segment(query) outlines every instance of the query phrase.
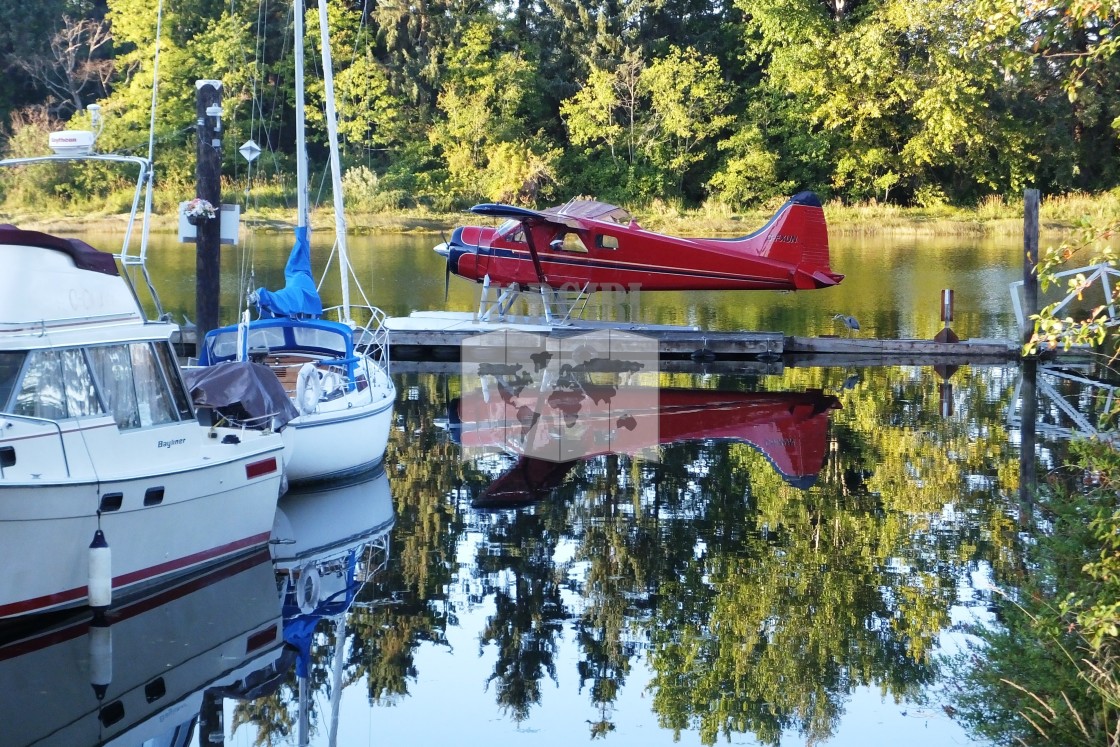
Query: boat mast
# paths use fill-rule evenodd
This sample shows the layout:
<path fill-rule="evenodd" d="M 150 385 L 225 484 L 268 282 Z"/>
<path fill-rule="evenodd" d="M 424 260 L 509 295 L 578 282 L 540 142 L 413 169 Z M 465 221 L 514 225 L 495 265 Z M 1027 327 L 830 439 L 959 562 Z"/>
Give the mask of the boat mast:
<path fill-rule="evenodd" d="M 326 0 L 318 0 L 322 61 L 324 81 L 327 128 L 328 132 L 332 186 L 335 220 L 335 241 L 339 254 L 339 267 L 341 275 L 342 304 L 340 321 L 350 324 L 350 309 L 349 282 L 351 269 L 349 264 L 346 237 L 347 229 L 343 205 L 344 199 L 342 185 L 337 126 L 337 117 L 334 94 L 332 65 Z"/>
<path fill-rule="evenodd" d="M 297 190 L 297 228 L 307 228 L 309 224 L 308 170 L 306 144 L 304 101 L 304 9 L 303 0 L 297 0 L 294 4 L 295 97 L 296 124 Z"/>

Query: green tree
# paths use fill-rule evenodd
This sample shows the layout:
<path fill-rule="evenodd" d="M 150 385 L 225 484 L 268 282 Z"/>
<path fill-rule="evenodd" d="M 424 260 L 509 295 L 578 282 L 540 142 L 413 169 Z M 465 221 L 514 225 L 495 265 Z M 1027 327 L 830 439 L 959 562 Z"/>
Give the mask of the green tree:
<path fill-rule="evenodd" d="M 735 118 L 725 113 L 732 99 L 732 86 L 722 78 L 718 59 L 702 55 L 694 49 L 672 46 L 666 56 L 654 60 L 641 73 L 640 86 L 650 103 L 651 115 L 645 125 L 652 136 L 644 145 L 646 157 L 665 174 L 667 183 L 672 184 L 677 192 L 681 192 L 691 171 L 705 159 L 707 147 L 711 147 Z"/>
<path fill-rule="evenodd" d="M 464 199 L 483 197 L 493 200 L 515 201 L 534 198 L 539 190 L 552 179 L 552 164 L 559 155 L 547 140 L 532 133 L 535 68 L 532 61 L 515 50 L 502 50 L 502 30 L 495 18 L 481 17 L 466 28 L 449 60 L 449 75 L 437 102 L 444 117 L 432 127 L 431 140 L 441 151 L 447 167 L 451 188 Z"/>

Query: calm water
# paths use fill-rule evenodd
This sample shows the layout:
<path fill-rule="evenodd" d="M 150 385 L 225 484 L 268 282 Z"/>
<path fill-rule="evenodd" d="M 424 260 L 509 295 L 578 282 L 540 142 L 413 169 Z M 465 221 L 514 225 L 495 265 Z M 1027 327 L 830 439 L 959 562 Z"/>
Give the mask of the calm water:
<path fill-rule="evenodd" d="M 739 744 L 970 744 L 969 737 L 942 709 L 954 683 L 942 681 L 936 657 L 963 645 L 967 623 L 987 620 L 991 584 L 1013 584 L 1022 567 L 1018 432 L 1011 424 L 1018 368 L 964 366 L 945 379 L 930 367 L 804 368 L 786 364 L 759 371 L 664 373 L 657 384 L 662 405 L 695 390 L 727 405 L 723 438 L 700 439 L 662 413 L 662 443 L 657 460 L 606 454 L 559 465 L 470 448 L 487 439 L 469 404 L 479 396 L 456 375 L 402 366 L 396 375 L 400 397 L 384 472 L 329 489 L 285 495 L 270 556 L 260 554 L 113 622 L 110 692 L 99 702 L 89 681 L 105 674 L 105 649 L 90 629 L 9 658 L 8 675 L 30 685 L 15 716 L 59 723 L 105 720 L 105 702 L 122 703 L 112 730 L 130 729 L 127 745 L 180 726 L 193 744 L 294 744 L 305 715 L 312 744 L 478 744 Z M 807 334 L 842 334 L 830 317 L 841 312 L 857 316 L 867 336 L 931 337 L 938 331 L 940 289 L 956 290 L 955 331 L 962 337 L 1011 337 L 1015 330 L 1007 284 L 1020 278 L 1019 242 L 839 240 L 832 265 L 849 276 L 837 289 L 799 294 L 666 294 L 639 300 L 643 320 Z M 355 238 L 354 265 L 372 301 L 397 316 L 415 309 L 471 309 L 477 301 L 465 281 L 454 279 L 445 306 L 442 265 L 424 238 Z M 193 306 L 193 249 L 170 243 L 154 247 L 151 265 L 166 308 L 179 316 Z M 251 246 L 257 284 L 281 284 L 285 240 L 266 236 Z M 246 253 L 232 248 L 224 256 L 225 318 L 232 318 Z M 323 561 L 317 588 L 287 588 L 286 569 Z M 1058 439 L 1041 445 L 1040 469 L 1061 458 L 1063 443 Z M 52 744 L 100 743 L 95 727 Z M 278 625 L 292 645 L 261 644 Z"/>

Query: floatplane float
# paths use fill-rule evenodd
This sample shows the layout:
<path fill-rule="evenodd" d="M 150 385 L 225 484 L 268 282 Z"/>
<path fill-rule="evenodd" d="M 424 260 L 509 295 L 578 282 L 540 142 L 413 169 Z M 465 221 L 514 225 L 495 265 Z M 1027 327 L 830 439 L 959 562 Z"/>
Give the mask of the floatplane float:
<path fill-rule="evenodd" d="M 505 320 L 518 297 L 525 292 L 540 294 L 545 326 L 577 323 L 586 309 L 588 296 L 597 291 L 773 290 L 790 291 L 826 288 L 839 284 L 844 276 L 831 270 L 827 226 L 821 202 L 813 192 L 800 192 L 787 201 L 762 228 L 739 238 L 682 238 L 645 230 L 622 208 L 595 200 L 577 199 L 540 211 L 507 204 L 486 203 L 470 208 L 475 215 L 506 220 L 496 227 L 460 226 L 434 250 L 446 259 L 445 285 L 453 274 L 481 285 L 481 300 L 474 321 L 485 323 Z M 409 318 L 451 319 L 453 315 L 421 312 Z M 393 319 L 394 329 L 411 325 Z"/>

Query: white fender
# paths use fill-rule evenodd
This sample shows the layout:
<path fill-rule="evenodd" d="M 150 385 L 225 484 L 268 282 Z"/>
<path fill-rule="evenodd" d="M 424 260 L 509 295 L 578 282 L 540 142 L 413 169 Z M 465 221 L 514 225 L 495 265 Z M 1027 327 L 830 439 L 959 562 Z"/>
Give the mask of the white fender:
<path fill-rule="evenodd" d="M 319 602 L 320 587 L 321 581 L 318 571 L 310 564 L 302 568 L 295 589 L 295 600 L 302 613 L 309 614 L 314 611 Z"/>
<path fill-rule="evenodd" d="M 302 415 L 310 415 L 317 411 L 322 394 L 322 384 L 318 370 L 313 363 L 307 362 L 301 368 L 297 376 L 295 403 Z"/>

